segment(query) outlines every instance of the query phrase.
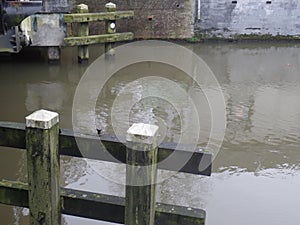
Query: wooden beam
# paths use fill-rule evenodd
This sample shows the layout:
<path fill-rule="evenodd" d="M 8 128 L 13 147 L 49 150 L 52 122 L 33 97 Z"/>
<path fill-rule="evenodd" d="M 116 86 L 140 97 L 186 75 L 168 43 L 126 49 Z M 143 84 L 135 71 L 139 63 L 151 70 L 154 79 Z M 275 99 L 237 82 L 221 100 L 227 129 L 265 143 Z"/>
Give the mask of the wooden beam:
<path fill-rule="evenodd" d="M 73 131 L 65 129 L 61 129 L 60 136 L 60 143 L 59 154 L 77 157 L 83 157 L 91 159 L 97 159 L 112 162 L 119 162 L 126 163 L 126 146 L 122 143 L 125 143 L 125 138 L 120 140 L 115 135 L 102 135 L 101 137 L 88 134 L 74 134 Z M 193 174 L 210 176 L 211 174 L 212 154 L 200 150 L 200 149 L 192 153 L 188 151 L 189 146 L 179 146 L 175 143 L 163 143 L 159 145 L 158 154 L 158 162 L 162 161 L 172 154 L 175 150 L 179 158 L 182 157 L 191 157 L 179 171 Z M 20 123 L 4 122 L 0 122 L 0 146 L 3 146 L 21 149 L 25 149 L 25 125 Z M 178 171 L 177 165 L 171 162 L 165 162 L 158 165 L 158 169 L 164 169 L 174 171 Z M 77 138 L 85 147 L 85 152 L 81 152 L 76 143 Z M 199 168 L 200 163 L 207 165 Z"/>
<path fill-rule="evenodd" d="M 90 13 L 80 13 L 68 14 L 64 14 L 63 21 L 66 23 L 73 23 L 92 22 L 100 21 L 111 20 L 124 19 L 133 18 L 134 14 L 134 11 L 119 11 L 115 12 L 110 12 Z"/>
<path fill-rule="evenodd" d="M 125 199 L 126 198 L 96 193 L 61 188 L 62 208 L 62 213 L 67 215 L 78 216 L 86 218 L 102 220 L 117 223 L 124 223 L 125 213 Z M 206 214 L 204 210 L 186 207 L 169 205 L 157 202 L 155 216 L 155 225 L 172 225 L 176 224 L 195 225 L 204 225 Z M 27 184 L 19 182 L 5 181 L 0 181 L 0 203 L 8 205 L 20 206 L 21 207 L 28 207 L 28 188 Z"/>
<path fill-rule="evenodd" d="M 28 208 L 29 207 L 28 198 L 28 185 L 24 183 L 15 181 L 12 181 L 0 180 L 0 203 L 2 204 L 14 206 L 24 207 Z"/>
<path fill-rule="evenodd" d="M 25 131 L 25 124 L 23 123 L 2 122 L 1 122 L 0 123 L 0 146 L 10 147 L 24 149 L 26 148 Z"/>
<path fill-rule="evenodd" d="M 88 45 L 102 43 L 113 42 L 128 41 L 133 39 L 133 33 L 129 32 L 126 32 L 122 33 L 106 34 L 96 35 L 92 35 L 85 37 L 70 37 L 64 38 L 64 46 L 69 46 Z"/>
<path fill-rule="evenodd" d="M 156 217 L 155 222 L 156 225 L 205 225 L 206 212 L 204 210 L 195 208 L 188 207 L 176 206 L 165 204 L 158 203 L 156 207 L 156 211 L 155 216 Z"/>

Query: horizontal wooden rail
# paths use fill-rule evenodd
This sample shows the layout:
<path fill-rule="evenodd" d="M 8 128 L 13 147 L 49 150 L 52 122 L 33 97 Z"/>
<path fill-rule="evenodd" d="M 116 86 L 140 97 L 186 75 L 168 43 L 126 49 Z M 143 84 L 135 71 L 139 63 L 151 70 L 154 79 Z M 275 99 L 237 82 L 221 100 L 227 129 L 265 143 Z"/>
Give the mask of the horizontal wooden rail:
<path fill-rule="evenodd" d="M 70 46 L 87 45 L 103 43 L 114 42 L 127 41 L 132 40 L 134 36 L 132 32 L 124 32 L 124 33 L 104 34 L 99 35 L 95 35 L 76 37 L 70 37 L 64 38 L 64 46 Z"/>
<path fill-rule="evenodd" d="M 121 197 L 75 190 L 63 188 L 61 189 L 62 207 L 62 213 L 67 215 L 78 216 L 86 218 L 102 220 L 117 223 L 124 223 L 125 198 Z M 157 203 L 155 214 L 155 224 L 160 225 L 162 224 L 167 225 L 181 224 L 190 225 L 204 225 L 206 214 L 204 210 L 179 206 Z M 28 207 L 28 185 L 20 182 L 6 181 L 0 181 L 0 203 L 8 205 L 12 205 L 22 207 Z"/>
<path fill-rule="evenodd" d="M 89 22 L 102 21 L 109 20 L 126 19 L 133 18 L 134 14 L 134 11 L 117 11 L 115 12 L 110 12 L 90 13 L 80 13 L 68 14 L 64 14 L 63 21 L 66 23 L 73 23 L 80 22 L 78 23 L 85 22 Z"/>
<path fill-rule="evenodd" d="M 125 137 L 123 140 L 119 140 L 115 135 L 109 135 L 95 136 L 87 134 L 75 134 L 70 130 L 62 129 L 60 133 L 60 144 L 59 153 L 62 155 L 102 160 L 112 162 L 119 162 L 126 163 L 126 146 L 122 143 L 125 143 Z M 176 151 L 176 158 L 180 159 L 185 158 L 189 158 L 184 166 L 179 171 L 193 174 L 210 176 L 211 174 L 212 154 L 201 151 L 200 149 L 194 152 L 188 151 L 189 147 L 183 145 L 179 146 L 175 143 L 160 143 L 158 151 L 158 168 L 173 171 L 178 171 L 178 166 L 177 164 L 171 161 L 163 161 Z M 21 149 L 25 149 L 25 124 L 20 123 L 0 122 L 0 146 L 3 146 Z M 77 147 L 76 138 L 84 147 L 84 152 Z M 202 165 L 200 169 L 197 165 L 200 165 L 200 160 Z"/>

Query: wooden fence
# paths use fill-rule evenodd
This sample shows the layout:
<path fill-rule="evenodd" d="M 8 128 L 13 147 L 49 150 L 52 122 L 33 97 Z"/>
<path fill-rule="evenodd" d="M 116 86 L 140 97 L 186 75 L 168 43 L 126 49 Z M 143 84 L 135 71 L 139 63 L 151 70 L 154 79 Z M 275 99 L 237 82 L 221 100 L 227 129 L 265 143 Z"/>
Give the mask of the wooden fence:
<path fill-rule="evenodd" d="M 0 180 L 0 203 L 15 206 L 26 207 L 30 209 L 30 225 L 37 225 L 47 224 L 58 225 L 61 221 L 61 214 L 70 215 L 130 225 L 183 225 L 205 224 L 205 218 L 206 214 L 204 210 L 179 206 L 170 205 L 156 202 L 156 177 L 157 169 L 178 170 L 177 166 L 159 163 L 175 151 L 180 156 L 193 155 L 180 170 L 182 172 L 209 176 L 211 172 L 211 154 L 200 151 L 191 152 L 186 150 L 186 146 L 178 146 L 173 143 L 163 143 L 158 146 L 156 138 L 158 126 L 143 124 L 135 124 L 129 128 L 126 139 L 119 141 L 116 137 L 109 135 L 96 136 L 84 134 L 76 134 L 69 130 L 59 129 L 59 121 L 57 113 L 44 110 L 39 110 L 26 117 L 26 124 L 6 122 L 0 122 L 0 145 L 20 149 L 27 149 L 28 183 Z M 59 161 L 59 155 L 65 155 L 77 157 L 83 157 L 78 147 L 76 141 L 80 140 L 88 151 L 85 151 L 84 157 L 94 159 L 122 163 L 126 163 L 126 177 L 125 198 L 109 195 L 60 188 L 59 181 L 60 170 Z M 141 179 L 149 184 L 136 185 Z M 99 141 L 101 143 L 99 152 Z M 201 161 L 202 166 L 198 165 Z"/>
<path fill-rule="evenodd" d="M 63 18 L 63 22 L 68 24 L 73 23 L 77 23 L 77 29 L 78 31 L 77 36 L 68 35 L 70 36 L 64 38 L 64 46 L 78 46 L 78 61 L 80 62 L 88 60 L 89 56 L 88 45 L 101 43 L 105 43 L 105 52 L 108 53 L 112 48 L 112 44 L 115 42 L 124 41 L 128 41 L 133 39 L 133 32 L 116 33 L 116 20 L 121 19 L 126 19 L 133 18 L 135 12 L 131 11 L 116 11 L 116 5 L 110 2 L 105 5 L 107 12 L 94 13 L 90 13 L 87 5 L 83 4 L 77 5 L 77 13 L 69 14 L 64 14 Z M 98 21 L 105 21 L 105 26 L 106 34 L 93 35 L 89 35 L 89 22 L 96 22 Z"/>

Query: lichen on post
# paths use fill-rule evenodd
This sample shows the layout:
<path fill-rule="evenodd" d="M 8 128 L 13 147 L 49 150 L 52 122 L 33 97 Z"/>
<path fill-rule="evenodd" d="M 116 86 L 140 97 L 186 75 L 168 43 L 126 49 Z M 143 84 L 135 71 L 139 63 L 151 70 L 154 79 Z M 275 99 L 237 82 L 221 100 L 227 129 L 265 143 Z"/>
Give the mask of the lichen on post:
<path fill-rule="evenodd" d="M 30 217 L 30 225 L 39 225 L 43 224 L 60 225 L 61 219 L 60 189 L 59 180 L 60 175 L 58 147 L 59 131 L 59 118 L 57 113 L 44 110 L 39 110 L 26 117 L 26 142 L 27 156 L 28 178 L 28 185 Z"/>
<path fill-rule="evenodd" d="M 84 62 L 88 60 L 89 58 L 89 50 L 88 45 L 84 45 L 82 46 L 78 46 L 78 62 Z M 78 36 L 81 37 L 89 36 L 89 26 L 88 22 L 81 22 L 83 23 L 78 23 Z M 79 4 L 81 5 L 77 5 L 77 13 L 88 13 L 89 11 L 88 6 L 84 4 Z"/>
<path fill-rule="evenodd" d="M 126 143 L 127 147 L 126 152 L 126 172 L 125 217 L 125 225 L 154 225 L 155 218 L 156 196 L 157 166 L 157 151 L 158 153 L 157 139 L 158 127 L 154 125 L 139 123 L 131 126 L 127 132 L 127 136 Z"/>

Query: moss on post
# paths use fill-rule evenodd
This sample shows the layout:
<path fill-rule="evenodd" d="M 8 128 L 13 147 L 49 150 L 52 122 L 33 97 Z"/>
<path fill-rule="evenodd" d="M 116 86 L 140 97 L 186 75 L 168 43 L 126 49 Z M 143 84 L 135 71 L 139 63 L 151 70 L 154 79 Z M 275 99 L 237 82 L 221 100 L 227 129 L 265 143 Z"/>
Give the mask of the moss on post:
<path fill-rule="evenodd" d="M 115 19 L 113 20 L 107 20 L 105 21 L 106 33 L 108 34 L 112 34 L 116 33 L 116 21 Z M 105 7 L 108 13 L 109 12 L 116 12 L 116 4 L 110 2 L 106 4 Z M 105 53 L 109 55 L 112 55 L 111 49 L 113 48 L 114 43 L 105 43 Z"/>
<path fill-rule="evenodd" d="M 88 60 L 89 58 L 89 52 L 88 45 L 83 45 L 78 47 L 78 62 L 84 62 Z M 82 23 L 78 23 L 78 36 L 81 37 L 85 37 L 89 35 L 89 26 L 88 22 L 80 22 Z M 81 4 L 77 6 L 77 13 L 88 13 L 89 11 L 88 6 L 84 4 Z"/>
<path fill-rule="evenodd" d="M 60 189 L 59 180 L 60 173 L 59 170 L 58 139 L 59 135 L 58 114 L 56 113 L 44 110 L 39 110 L 26 117 L 26 141 L 27 155 L 28 177 L 28 182 L 30 217 L 30 225 L 37 225 L 47 224 L 56 225 L 60 225 L 61 219 Z"/>
<path fill-rule="evenodd" d="M 157 137 L 158 126 L 146 124 L 138 123 L 140 124 L 133 124 L 127 132 L 126 177 L 125 216 L 125 225 L 154 225 L 155 217 L 156 195 L 157 162 L 157 154 L 158 150 L 157 141 Z"/>

